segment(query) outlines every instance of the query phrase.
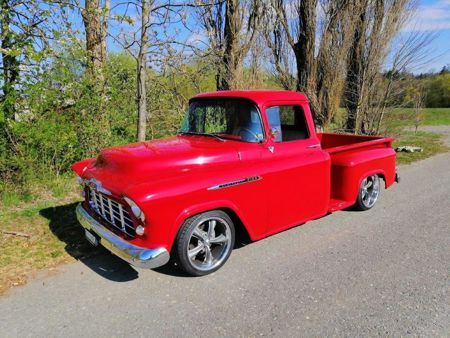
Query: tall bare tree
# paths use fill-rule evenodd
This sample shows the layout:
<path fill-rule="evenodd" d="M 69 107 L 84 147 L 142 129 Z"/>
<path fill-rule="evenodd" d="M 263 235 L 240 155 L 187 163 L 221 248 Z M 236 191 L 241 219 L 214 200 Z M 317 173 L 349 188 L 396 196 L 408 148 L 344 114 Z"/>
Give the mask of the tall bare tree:
<path fill-rule="evenodd" d="M 148 33 L 150 18 L 151 6 L 153 1 L 147 0 L 142 0 L 141 7 L 141 28 L 139 48 L 137 58 L 137 90 L 138 112 L 137 137 L 138 141 L 144 141 L 146 137 L 147 111 L 146 99 L 147 95 L 146 91 L 147 57 L 146 52 L 147 54 L 149 40 Z"/>
<path fill-rule="evenodd" d="M 352 40 L 350 56 L 347 67 L 347 78 L 345 92 L 345 102 L 347 110 L 346 129 L 353 132 L 362 133 L 370 133 L 378 131 L 385 109 L 378 110 L 373 108 L 376 106 L 373 93 L 383 80 L 386 85 L 383 96 L 379 97 L 385 106 L 392 87 L 392 73 L 388 73 L 385 79 L 382 78 L 381 69 L 390 50 L 392 40 L 406 20 L 411 14 L 413 1 L 409 0 L 357 0 L 355 9 L 358 18 Z M 377 117 L 374 117 L 375 110 L 379 113 Z M 395 67 L 399 64 L 394 61 Z"/>
<path fill-rule="evenodd" d="M 262 30 L 264 36 L 267 44 L 272 54 L 272 62 L 274 67 L 275 75 L 282 87 L 286 90 L 296 90 L 298 86 L 298 80 L 296 74 L 296 59 L 288 42 L 285 33 L 284 28 L 281 24 L 280 20 L 276 18 L 270 20 L 274 23 L 272 27 L 267 27 Z"/>
<path fill-rule="evenodd" d="M 313 112 L 318 125 L 329 125 L 337 111 L 345 80 L 346 73 L 345 69 L 350 45 L 354 30 L 354 2 L 347 0 L 338 1 L 334 0 L 294 0 L 290 1 L 280 0 L 271 0 L 269 8 L 265 11 L 266 15 L 266 39 L 273 55 L 275 66 L 283 79 L 288 79 L 293 75 L 289 69 L 283 66 L 282 52 L 288 44 L 296 60 L 297 90 L 305 92 L 309 96 Z"/>
<path fill-rule="evenodd" d="M 226 90 L 239 88 L 242 86 L 241 81 L 242 68 L 244 60 L 248 53 L 257 34 L 260 24 L 262 2 L 257 0 L 234 0 L 222 1 L 200 0 L 197 3 L 197 11 L 201 22 L 208 36 L 209 46 L 209 51 L 214 55 L 218 68 L 216 76 L 216 85 L 218 90 Z"/>
<path fill-rule="evenodd" d="M 124 14 L 115 17 L 121 24 L 129 26 L 123 27 L 119 35 L 110 35 L 116 43 L 122 46 L 136 61 L 137 69 L 136 73 L 137 85 L 137 92 L 136 97 L 138 117 L 137 128 L 137 141 L 144 141 L 146 138 L 147 122 L 151 116 L 148 107 L 148 93 L 149 89 L 148 72 L 150 65 L 159 71 L 163 71 L 172 55 L 180 52 L 171 47 L 173 45 L 183 45 L 176 39 L 177 29 L 169 30 L 168 28 L 173 23 L 184 24 L 183 8 L 183 4 L 154 0 L 129 0 L 118 4 L 115 9 L 119 12 L 122 7 Z M 134 25 L 134 20 L 126 13 L 130 8 L 134 8 L 140 18 L 140 25 Z"/>

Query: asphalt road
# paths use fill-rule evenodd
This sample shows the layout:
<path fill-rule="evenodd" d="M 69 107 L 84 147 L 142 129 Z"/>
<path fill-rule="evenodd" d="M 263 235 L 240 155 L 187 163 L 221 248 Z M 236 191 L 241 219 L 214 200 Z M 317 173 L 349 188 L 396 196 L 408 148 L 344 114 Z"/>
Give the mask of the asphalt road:
<path fill-rule="evenodd" d="M 226 265 L 213 275 L 199 278 L 180 277 L 175 269 L 167 268 L 156 271 L 136 270 L 107 254 L 82 262 L 62 266 L 52 273 L 41 274 L 23 287 L 17 288 L 0 298 L 0 337 L 105 337 L 116 336 L 187 337 L 246 336 L 310 337 L 337 336 L 450 336 L 450 152 L 400 169 L 402 183 L 387 191 L 383 191 L 375 208 L 365 212 L 339 212 L 240 248 L 234 251 Z"/>

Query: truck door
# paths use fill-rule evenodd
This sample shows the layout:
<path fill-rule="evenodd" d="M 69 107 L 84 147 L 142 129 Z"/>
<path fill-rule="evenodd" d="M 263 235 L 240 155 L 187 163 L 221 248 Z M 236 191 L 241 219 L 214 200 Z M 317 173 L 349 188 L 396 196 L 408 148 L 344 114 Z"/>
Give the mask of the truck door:
<path fill-rule="evenodd" d="M 327 209 L 329 198 L 329 188 L 330 172 L 329 156 L 320 147 L 320 142 L 316 137 L 312 120 L 305 118 L 305 112 L 300 104 L 276 104 L 265 107 L 271 138 L 263 157 L 266 185 L 268 190 L 269 210 L 268 234 L 293 226 L 300 224 L 310 219 L 324 215 Z"/>

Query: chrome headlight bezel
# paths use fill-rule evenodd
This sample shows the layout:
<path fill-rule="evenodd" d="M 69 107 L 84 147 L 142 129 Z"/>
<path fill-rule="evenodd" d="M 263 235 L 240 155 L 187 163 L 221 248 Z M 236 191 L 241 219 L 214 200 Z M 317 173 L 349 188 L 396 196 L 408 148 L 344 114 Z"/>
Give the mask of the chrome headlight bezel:
<path fill-rule="evenodd" d="M 124 196 L 124 199 L 130 207 L 132 212 L 135 217 L 139 219 L 144 223 L 145 223 L 145 216 L 143 212 L 140 208 L 131 198 Z"/>

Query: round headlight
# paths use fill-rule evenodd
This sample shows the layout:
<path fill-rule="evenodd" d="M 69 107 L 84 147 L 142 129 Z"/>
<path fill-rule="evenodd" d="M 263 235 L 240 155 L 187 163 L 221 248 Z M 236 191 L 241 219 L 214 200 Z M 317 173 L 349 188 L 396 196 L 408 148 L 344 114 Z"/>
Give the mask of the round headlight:
<path fill-rule="evenodd" d="M 143 222 L 145 221 L 145 217 L 143 212 L 142 211 L 137 205 L 134 201 L 127 197 L 124 197 L 125 201 L 128 203 L 131 208 L 131 210 L 135 217 L 139 219 Z"/>
<path fill-rule="evenodd" d="M 137 205 L 133 205 L 132 204 L 131 209 L 134 215 L 138 218 L 140 217 L 142 212 L 138 206 Z"/>

